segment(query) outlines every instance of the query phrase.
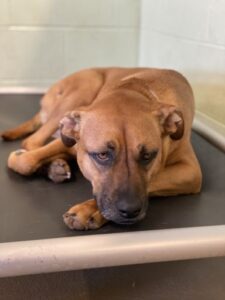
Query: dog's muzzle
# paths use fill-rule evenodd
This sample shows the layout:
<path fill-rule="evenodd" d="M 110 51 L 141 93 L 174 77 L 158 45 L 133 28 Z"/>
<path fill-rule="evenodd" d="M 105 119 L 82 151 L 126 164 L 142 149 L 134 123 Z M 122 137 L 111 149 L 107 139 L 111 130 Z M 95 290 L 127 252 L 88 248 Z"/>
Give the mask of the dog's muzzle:
<path fill-rule="evenodd" d="M 101 213 L 106 219 L 114 222 L 118 224 L 130 225 L 136 223 L 140 221 L 145 217 L 148 205 L 148 199 L 147 199 L 133 203 L 128 201 L 120 200 L 115 202 L 106 197 L 102 198 L 103 197 L 96 197 L 97 203 L 98 206 Z"/>

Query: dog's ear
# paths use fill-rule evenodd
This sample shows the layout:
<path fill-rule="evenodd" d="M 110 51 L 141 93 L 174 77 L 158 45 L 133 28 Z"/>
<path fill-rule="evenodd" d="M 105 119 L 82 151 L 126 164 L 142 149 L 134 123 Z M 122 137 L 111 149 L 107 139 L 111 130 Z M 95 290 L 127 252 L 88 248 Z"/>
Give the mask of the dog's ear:
<path fill-rule="evenodd" d="M 166 104 L 161 104 L 159 108 L 155 112 L 154 110 L 154 114 L 158 117 L 160 125 L 162 129 L 163 133 L 170 135 L 170 137 L 174 140 L 178 140 L 182 138 L 184 131 L 184 123 L 183 116 L 181 111 L 177 110 L 175 106 Z"/>
<path fill-rule="evenodd" d="M 62 141 L 66 147 L 71 147 L 79 140 L 80 122 L 81 116 L 80 112 L 72 111 L 74 112 L 67 113 L 64 118 L 60 121 L 60 133 Z"/>

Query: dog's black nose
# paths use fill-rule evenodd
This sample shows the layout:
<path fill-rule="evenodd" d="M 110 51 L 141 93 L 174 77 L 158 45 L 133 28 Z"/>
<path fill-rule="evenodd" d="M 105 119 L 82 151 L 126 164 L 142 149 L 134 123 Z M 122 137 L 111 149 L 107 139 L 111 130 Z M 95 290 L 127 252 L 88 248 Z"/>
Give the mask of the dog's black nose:
<path fill-rule="evenodd" d="M 140 209 L 133 211 L 129 211 L 119 210 L 121 216 L 125 218 L 134 218 L 138 216 L 141 210 L 142 209 Z"/>
<path fill-rule="evenodd" d="M 134 218 L 138 216 L 141 211 L 141 206 L 137 203 L 127 203 L 124 201 L 119 201 L 116 206 L 120 214 L 123 218 Z"/>

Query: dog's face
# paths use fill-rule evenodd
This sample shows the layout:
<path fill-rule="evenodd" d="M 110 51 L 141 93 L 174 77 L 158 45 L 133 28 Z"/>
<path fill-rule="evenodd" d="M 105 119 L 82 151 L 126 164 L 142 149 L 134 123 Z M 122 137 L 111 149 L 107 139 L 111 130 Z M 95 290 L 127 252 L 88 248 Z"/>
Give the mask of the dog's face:
<path fill-rule="evenodd" d="M 67 146 L 75 145 L 77 153 L 77 162 L 83 174 L 92 184 L 94 197 L 96 198 L 98 206 L 103 216 L 107 219 L 120 224 L 131 224 L 140 220 L 145 216 L 147 208 L 149 187 L 151 183 L 151 178 L 159 170 L 162 154 L 162 127 L 165 122 L 162 125 L 162 109 L 150 112 L 147 102 L 137 106 L 136 101 L 137 95 L 134 102 L 129 99 L 127 105 L 119 108 L 120 102 L 117 94 L 117 103 L 112 106 L 113 100 L 109 100 L 108 104 L 104 106 L 97 105 L 88 111 L 78 112 L 72 112 L 61 121 L 61 133 L 62 139 Z M 178 130 L 174 124 L 176 120 L 177 123 L 181 120 L 176 113 L 167 123 L 173 135 Z M 167 112 L 165 118 L 169 117 L 170 113 Z M 173 114 L 175 110 L 170 108 Z"/>

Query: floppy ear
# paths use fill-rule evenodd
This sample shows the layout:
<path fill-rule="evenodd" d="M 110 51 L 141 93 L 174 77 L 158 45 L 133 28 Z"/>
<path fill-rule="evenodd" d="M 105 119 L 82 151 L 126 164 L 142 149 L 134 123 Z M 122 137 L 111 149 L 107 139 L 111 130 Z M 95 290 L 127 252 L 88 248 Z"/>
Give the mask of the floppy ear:
<path fill-rule="evenodd" d="M 161 104 L 159 108 L 155 113 L 159 119 L 160 124 L 164 133 L 168 134 L 174 140 L 178 140 L 182 138 L 184 131 L 184 123 L 183 116 L 181 111 L 177 110 L 175 106 L 166 104 Z"/>
<path fill-rule="evenodd" d="M 80 113 L 75 111 L 67 114 L 66 115 L 60 122 L 60 133 L 62 141 L 66 147 L 71 147 L 79 140 L 80 122 Z"/>

